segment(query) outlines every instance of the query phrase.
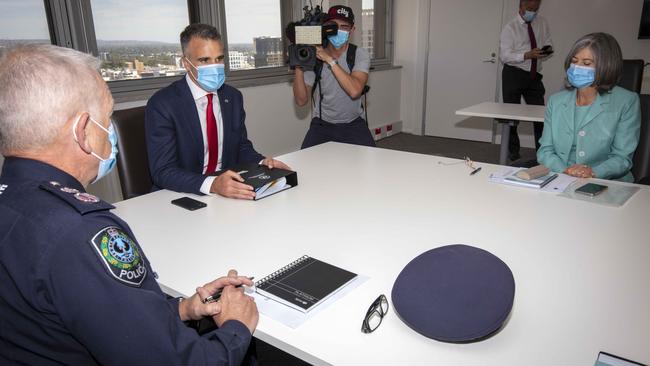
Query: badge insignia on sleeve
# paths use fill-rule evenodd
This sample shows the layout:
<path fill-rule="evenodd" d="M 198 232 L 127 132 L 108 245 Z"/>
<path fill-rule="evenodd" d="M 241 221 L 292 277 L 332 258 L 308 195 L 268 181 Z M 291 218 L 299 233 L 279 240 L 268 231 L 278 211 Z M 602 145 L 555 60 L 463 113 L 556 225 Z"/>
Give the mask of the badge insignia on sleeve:
<path fill-rule="evenodd" d="M 68 187 L 61 187 L 60 189 L 62 192 L 74 194 L 77 193 L 79 193 L 80 192 L 76 189 Z"/>
<path fill-rule="evenodd" d="M 147 274 L 147 270 L 140 252 L 138 245 L 123 231 L 116 227 L 106 227 L 100 231 L 92 238 L 91 243 L 106 266 L 109 273 L 119 281 L 132 286 L 140 286 Z"/>
<path fill-rule="evenodd" d="M 82 193 L 77 191 L 75 194 L 75 192 L 71 192 L 69 193 L 74 193 L 74 197 L 78 200 L 87 203 L 97 203 L 101 200 L 95 196 L 91 194 L 87 193 Z"/>

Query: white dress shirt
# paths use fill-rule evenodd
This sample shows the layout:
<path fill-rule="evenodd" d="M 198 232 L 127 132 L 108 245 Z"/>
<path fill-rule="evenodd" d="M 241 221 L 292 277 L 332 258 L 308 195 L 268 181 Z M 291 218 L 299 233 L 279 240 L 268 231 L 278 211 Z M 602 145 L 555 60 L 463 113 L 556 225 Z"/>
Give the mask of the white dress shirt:
<path fill-rule="evenodd" d="M 528 30 L 528 25 L 518 13 L 515 18 L 508 22 L 502 31 L 500 37 L 500 58 L 503 63 L 530 72 L 531 66 L 531 59 L 524 60 L 524 54 L 531 50 L 531 45 Z M 551 37 L 549 27 L 545 19 L 538 14 L 531 23 L 537 44 L 537 48 L 541 48 L 547 45 L 552 45 Z M 537 68 L 538 73 L 542 70 L 542 62 L 546 57 L 538 59 Z"/>
<path fill-rule="evenodd" d="M 209 150 L 206 127 L 207 123 L 206 113 L 208 101 L 207 94 L 213 94 L 212 105 L 217 124 L 218 138 L 218 144 L 219 158 L 217 163 L 216 170 L 220 170 L 222 163 L 223 139 L 223 120 L 217 93 L 209 93 L 202 89 L 190 79 L 189 75 L 186 75 L 186 81 L 188 85 L 195 102 L 196 107 L 201 127 L 204 149 L 204 157 L 203 174 L 205 174 L 209 160 Z M 210 191 L 211 186 L 216 177 L 212 176 L 206 178 L 200 187 L 200 191 L 207 195 L 211 194 Z"/>

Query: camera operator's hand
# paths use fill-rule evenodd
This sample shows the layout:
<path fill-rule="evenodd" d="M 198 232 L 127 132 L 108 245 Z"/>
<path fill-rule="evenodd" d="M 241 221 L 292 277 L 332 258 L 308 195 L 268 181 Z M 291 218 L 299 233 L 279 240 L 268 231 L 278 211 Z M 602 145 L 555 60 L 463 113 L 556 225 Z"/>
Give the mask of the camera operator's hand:
<path fill-rule="evenodd" d="M 330 63 L 334 60 L 334 57 L 330 54 L 328 50 L 320 46 L 316 46 L 316 51 L 317 49 L 316 55 L 318 59 L 324 62 L 329 64 Z"/>
<path fill-rule="evenodd" d="M 300 67 L 296 65 L 294 73 L 294 79 L 292 87 L 295 101 L 298 106 L 303 106 L 307 104 L 311 90 L 312 89 L 305 84 L 304 73 L 306 72 Z"/>

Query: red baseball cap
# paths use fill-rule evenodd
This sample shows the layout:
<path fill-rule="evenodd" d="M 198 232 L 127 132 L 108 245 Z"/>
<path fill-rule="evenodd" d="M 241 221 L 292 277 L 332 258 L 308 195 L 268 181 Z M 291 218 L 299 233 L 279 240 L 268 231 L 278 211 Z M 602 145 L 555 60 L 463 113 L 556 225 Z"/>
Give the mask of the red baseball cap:
<path fill-rule="evenodd" d="M 325 21 L 329 21 L 333 19 L 339 19 L 347 22 L 354 25 L 354 14 L 351 8 L 346 6 L 341 5 L 337 5 L 329 8 L 327 17 Z"/>

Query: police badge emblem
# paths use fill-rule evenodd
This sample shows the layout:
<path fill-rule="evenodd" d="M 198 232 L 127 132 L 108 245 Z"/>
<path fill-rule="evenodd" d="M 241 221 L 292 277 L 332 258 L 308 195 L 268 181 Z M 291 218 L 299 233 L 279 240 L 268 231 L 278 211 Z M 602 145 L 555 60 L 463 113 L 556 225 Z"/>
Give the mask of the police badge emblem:
<path fill-rule="evenodd" d="M 74 194 L 74 197 L 78 200 L 87 203 L 97 203 L 101 200 L 95 196 L 91 194 L 87 193 L 84 193 L 78 192 Z"/>
<path fill-rule="evenodd" d="M 80 192 L 76 189 L 68 187 L 62 187 L 59 189 L 63 192 L 73 194 L 79 193 Z"/>
<path fill-rule="evenodd" d="M 138 246 L 125 232 L 116 227 L 106 227 L 97 233 L 90 242 L 93 246 L 106 266 L 109 273 L 117 280 L 126 284 L 139 287 L 148 273 Z"/>

